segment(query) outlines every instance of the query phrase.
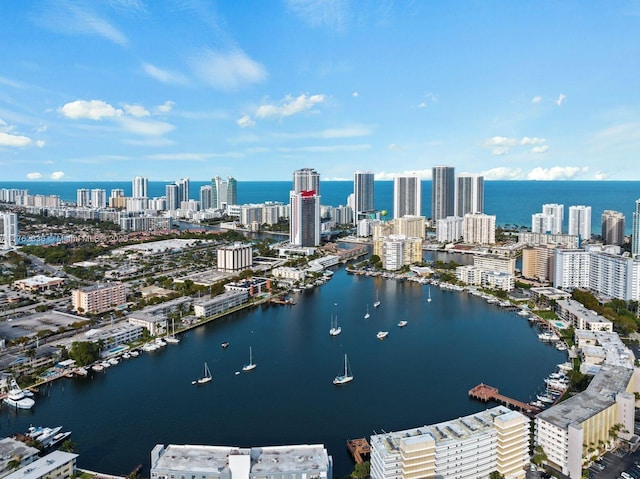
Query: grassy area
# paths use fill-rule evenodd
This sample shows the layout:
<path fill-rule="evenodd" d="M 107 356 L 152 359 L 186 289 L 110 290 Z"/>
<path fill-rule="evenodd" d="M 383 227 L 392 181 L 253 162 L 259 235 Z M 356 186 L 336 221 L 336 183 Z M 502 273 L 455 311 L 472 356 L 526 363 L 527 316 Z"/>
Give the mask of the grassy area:
<path fill-rule="evenodd" d="M 555 312 L 546 310 L 536 310 L 538 311 L 534 311 L 534 313 L 543 319 L 548 321 L 557 319 L 557 315 Z"/>

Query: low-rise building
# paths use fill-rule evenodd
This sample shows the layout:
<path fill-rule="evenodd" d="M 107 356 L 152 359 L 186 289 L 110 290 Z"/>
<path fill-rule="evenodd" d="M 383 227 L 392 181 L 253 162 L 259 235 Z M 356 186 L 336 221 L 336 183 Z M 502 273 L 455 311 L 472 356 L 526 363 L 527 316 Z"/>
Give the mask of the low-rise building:
<path fill-rule="evenodd" d="M 57 450 L 50 453 L 18 469 L 6 476 L 6 479 L 49 479 L 53 478 L 60 479 L 67 479 L 75 476 L 76 470 L 76 462 L 77 454 L 70 453 Z"/>
<path fill-rule="evenodd" d="M 228 283 L 224 287 L 226 291 L 235 291 L 246 292 L 250 298 L 271 290 L 271 281 L 266 278 L 252 277 L 254 278 Z"/>
<path fill-rule="evenodd" d="M 515 258 L 496 255 L 473 255 L 473 265 L 487 271 L 494 271 L 507 273 L 513 275 L 515 272 L 515 264 L 516 260 Z"/>
<path fill-rule="evenodd" d="M 197 300 L 194 304 L 194 313 L 196 317 L 207 318 L 223 312 L 246 303 L 249 299 L 249 295 L 248 291 L 229 291 L 207 299 Z"/>
<path fill-rule="evenodd" d="M 139 325 L 117 323 L 117 324 L 99 329 L 92 329 L 86 332 L 85 335 L 91 342 L 103 341 L 105 345 L 112 347 L 123 344 L 127 344 L 140 338 L 143 336 L 143 327 Z"/>
<path fill-rule="evenodd" d="M 595 312 L 586 308 L 586 307 L 577 301 L 570 299 L 564 299 L 555 301 L 555 311 L 559 318 L 568 322 L 577 330 L 604 331 L 613 332 L 613 323 Z"/>
<path fill-rule="evenodd" d="M 24 442 L 11 438 L 2 438 L 0 441 L 0 479 L 6 476 L 13 470 L 9 468 L 9 462 L 14 459 L 18 458 L 20 462 L 19 465 L 19 469 L 31 463 L 37 459 L 40 452 L 40 450 L 36 448 L 28 446 Z"/>
<path fill-rule="evenodd" d="M 289 279 L 295 281 L 304 281 L 306 274 L 305 270 L 289 267 L 282 266 L 282 267 L 273 268 L 272 273 L 274 277 L 284 279 Z"/>
<path fill-rule="evenodd" d="M 135 312 L 128 317 L 129 324 L 142 327 L 148 331 L 150 335 L 155 336 L 166 333 L 168 324 L 166 316 L 162 315 L 155 315 L 143 312 Z"/>
<path fill-rule="evenodd" d="M 21 290 L 34 293 L 37 292 L 45 291 L 56 288 L 64 284 L 64 278 L 56 277 L 49 277 L 42 275 L 36 275 L 29 278 L 14 281 L 13 285 Z"/>
<path fill-rule="evenodd" d="M 529 289 L 531 299 L 539 309 L 552 309 L 552 307 L 557 301 L 571 298 L 571 293 L 552 287 L 534 287 Z"/>
<path fill-rule="evenodd" d="M 502 406 L 498 406 L 471 415 L 440 423 L 401 431 L 379 434 L 371 436 L 371 479 L 401 479 L 451 477 L 456 477 L 468 479 L 488 477 L 494 470 L 509 478 L 525 478 L 525 468 L 529 459 L 529 419 L 522 414 Z"/>
<path fill-rule="evenodd" d="M 151 479 L 173 479 L 181 477 L 204 477 L 211 479 L 333 479 L 332 457 L 328 455 L 326 448 L 322 445 L 301 445 L 243 448 L 226 446 L 190 445 L 169 445 L 157 444 L 151 452 Z"/>

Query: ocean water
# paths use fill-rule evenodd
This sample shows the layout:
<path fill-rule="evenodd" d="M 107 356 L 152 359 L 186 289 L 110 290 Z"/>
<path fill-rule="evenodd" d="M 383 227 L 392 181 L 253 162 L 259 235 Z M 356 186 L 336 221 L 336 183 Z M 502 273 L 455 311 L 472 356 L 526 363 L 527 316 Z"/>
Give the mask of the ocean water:
<path fill-rule="evenodd" d="M 156 444 L 207 444 L 245 447 L 282 444 L 323 443 L 334 460 L 336 477 L 344 477 L 354 466 L 345 446 L 348 439 L 370 436 L 375 431 L 393 431 L 444 421 L 479 411 L 491 406 L 468 398 L 468 390 L 482 382 L 498 387 L 503 395 L 529 402 L 544 386 L 543 380 L 567 355 L 537 340 L 537 331 L 526 319 L 466 293 L 444 291 L 414 283 L 348 275 L 341 267 L 327 284 L 292 296 L 296 306 L 265 306 L 235 313 L 182 335 L 181 343 L 129 360 L 87 378 L 61 379 L 39 391 L 32 411 L 16 411 L 5 406 L 0 411 L 0 435 L 24 431 L 31 425 L 63 425 L 79 448 L 78 466 L 97 471 L 125 475 L 140 463 L 147 478 L 151 451 Z M 341 387 L 331 384 L 334 377 L 341 372 L 346 352 L 355 380 Z M 212 371 L 213 381 L 201 387 L 190 382 L 201 375 L 205 360 Z M 342 334 L 334 338 L 328 334 L 332 315 L 337 315 Z M 248 360 L 250 346 L 257 366 L 254 371 L 237 373 Z M 375 338 L 379 330 L 390 331 L 384 342 Z M 398 320 L 408 320 L 407 327 L 397 328 Z M 371 307 L 377 296 L 381 302 L 380 308 Z M 227 350 L 220 347 L 223 341 L 231 342 Z M 363 319 L 368 306 L 371 318 Z"/>
<path fill-rule="evenodd" d="M 599 235 L 602 211 L 609 209 L 622 212 L 625 216 L 625 231 L 630 235 L 632 228 L 632 214 L 635 208 L 635 201 L 640 198 L 640 182 L 631 181 L 485 181 L 485 214 L 496 214 L 497 224 L 505 224 L 531 227 L 531 215 L 542 210 L 542 203 L 556 203 L 565 205 L 565 232 L 567 227 L 569 206 L 583 205 L 592 206 L 592 231 Z M 126 196 L 131 194 L 131 182 L 0 182 L 0 188 L 27 188 L 31 194 L 57 194 L 65 201 L 75 201 L 77 188 L 105 188 L 108 196 L 111 188 L 123 188 Z M 248 182 L 238 181 L 238 202 L 242 204 L 269 201 L 279 201 L 285 203 L 289 202 L 289 191 L 292 185 L 291 181 L 263 182 Z M 353 181 L 323 181 L 319 187 L 323 205 L 337 206 L 346 204 L 348 195 L 353 192 Z M 393 212 L 393 181 L 376 181 L 375 186 L 375 205 L 377 210 L 386 210 L 390 219 Z M 422 214 L 427 217 L 431 217 L 431 181 L 422 181 Z M 165 195 L 165 182 L 149 182 L 149 197 L 159 197 Z M 200 186 L 210 183 L 202 181 L 191 181 L 190 196 L 194 199 L 198 198 Z"/>

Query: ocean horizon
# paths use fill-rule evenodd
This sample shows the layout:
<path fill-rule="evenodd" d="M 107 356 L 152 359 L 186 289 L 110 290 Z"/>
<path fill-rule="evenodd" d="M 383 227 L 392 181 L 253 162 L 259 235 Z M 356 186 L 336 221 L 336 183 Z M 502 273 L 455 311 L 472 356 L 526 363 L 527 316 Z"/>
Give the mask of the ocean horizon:
<path fill-rule="evenodd" d="M 496 215 L 497 225 L 531 226 L 531 215 L 541 211 L 543 204 L 556 203 L 565 205 L 565 232 L 568 224 L 568 207 L 576 205 L 592 206 L 592 233 L 600 234 L 600 218 L 604 210 L 614 210 L 625 214 L 625 233 L 630 235 L 632 228 L 632 215 L 635 209 L 635 201 L 640 198 L 640 181 L 544 181 L 522 180 L 494 180 L 485 182 L 485 213 Z M 111 189 L 122 188 L 127 196 L 131 196 L 132 181 L 15 181 L 11 182 L 0 182 L 0 188 L 10 188 L 27 189 L 30 194 L 59 195 L 63 201 L 76 202 L 76 190 L 80 188 L 104 188 L 109 196 Z M 292 181 L 238 181 L 238 204 L 262 203 L 268 201 L 288 203 Z M 353 192 L 353 181 L 323 180 L 320 184 L 321 205 L 338 206 L 346 204 L 348 195 Z M 375 209 L 388 211 L 387 219 L 391 219 L 393 211 L 393 180 L 375 180 Z M 422 180 L 422 216 L 431 216 L 431 180 Z M 172 181 L 149 181 L 149 197 L 164 197 L 165 187 Z M 211 182 L 191 180 L 190 198 L 198 199 L 200 187 Z"/>

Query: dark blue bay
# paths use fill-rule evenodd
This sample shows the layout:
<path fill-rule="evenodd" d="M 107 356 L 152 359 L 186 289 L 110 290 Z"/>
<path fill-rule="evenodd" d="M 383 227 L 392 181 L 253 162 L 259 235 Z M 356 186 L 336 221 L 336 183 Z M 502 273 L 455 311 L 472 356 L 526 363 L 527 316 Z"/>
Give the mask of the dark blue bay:
<path fill-rule="evenodd" d="M 344 475 L 353 468 L 344 443 L 349 438 L 368 436 L 374 431 L 403 429 L 462 416 L 488 407 L 467 397 L 468 390 L 482 381 L 497 387 L 506 395 L 525 401 L 532 399 L 556 364 L 565 360 L 566 355 L 538 341 L 535 330 L 522 318 L 466 293 L 448 292 L 431 287 L 432 304 L 426 303 L 427 287 L 418 284 L 347 275 L 341 268 L 326 285 L 295 295 L 296 306 L 265 306 L 231 315 L 183 335 L 181 343 L 125 362 L 86 379 L 63 379 L 40 391 L 34 411 L 17 413 L 4 408 L 0 417 L 0 433 L 4 435 L 26 430 L 30 424 L 61 425 L 73 432 L 73 440 L 79 445 L 79 466 L 116 474 L 125 474 L 141 463 L 148 472 L 150 450 L 158 443 L 235 445 L 246 446 L 300 443 L 324 443 L 334 458 L 336 474 Z M 331 382 L 341 369 L 344 352 L 348 354 L 355 381 L 338 388 Z M 207 385 L 194 387 L 190 382 L 201 374 L 204 361 L 208 362 L 215 380 Z M 329 337 L 330 316 L 337 312 L 343 331 L 339 337 Z M 247 361 L 251 345 L 258 367 L 252 372 L 235 375 Z M 385 341 L 375 339 L 379 329 L 391 332 Z M 403 318 L 410 323 L 402 330 L 395 325 Z M 373 309 L 377 290 L 382 304 Z M 223 350 L 219 343 L 229 340 L 230 348 Z M 372 317 L 363 319 L 368 303 Z"/>

